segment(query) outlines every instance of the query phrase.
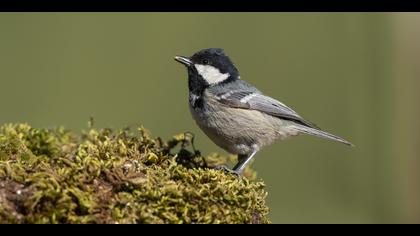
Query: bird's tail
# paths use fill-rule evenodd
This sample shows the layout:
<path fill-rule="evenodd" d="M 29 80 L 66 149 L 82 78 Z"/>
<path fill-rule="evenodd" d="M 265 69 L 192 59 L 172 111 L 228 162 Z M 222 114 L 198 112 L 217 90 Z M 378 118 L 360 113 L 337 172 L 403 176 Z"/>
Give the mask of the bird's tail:
<path fill-rule="evenodd" d="M 342 138 L 326 132 L 321 130 L 305 126 L 304 126 L 297 125 L 293 127 L 299 132 L 302 133 L 316 136 L 327 139 L 333 140 L 350 146 L 354 146 L 353 144 L 346 140 Z"/>

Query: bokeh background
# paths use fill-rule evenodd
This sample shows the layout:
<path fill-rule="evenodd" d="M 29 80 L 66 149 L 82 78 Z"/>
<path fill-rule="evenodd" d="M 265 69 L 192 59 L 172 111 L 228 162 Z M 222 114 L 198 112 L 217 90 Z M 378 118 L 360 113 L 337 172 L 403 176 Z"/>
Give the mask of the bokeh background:
<path fill-rule="evenodd" d="M 240 70 L 242 78 L 255 85 L 261 90 L 294 108 L 304 117 L 326 130 L 352 141 L 355 148 L 313 137 L 301 136 L 277 143 L 262 150 L 257 156 L 253 166 L 267 185 L 271 220 L 275 223 L 420 223 L 420 124 L 419 64 L 420 48 L 420 14 L 412 13 L 0 13 L 0 124 L 8 122 L 27 122 L 36 127 L 50 127 L 61 125 L 76 131 L 86 128 L 90 116 L 95 117 L 95 127 L 121 127 L 143 125 L 155 135 L 167 139 L 180 132 L 189 131 L 196 133 L 196 145 L 203 153 L 224 152 L 212 143 L 197 127 L 190 116 L 187 104 L 188 97 L 186 69 L 172 59 L 174 55 L 191 55 L 202 48 L 223 47 Z"/>

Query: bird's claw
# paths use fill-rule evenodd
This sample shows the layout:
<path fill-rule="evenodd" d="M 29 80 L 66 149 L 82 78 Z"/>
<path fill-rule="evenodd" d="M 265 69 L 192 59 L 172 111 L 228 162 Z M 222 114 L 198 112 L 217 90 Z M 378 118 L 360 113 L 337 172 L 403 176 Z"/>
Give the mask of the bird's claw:
<path fill-rule="evenodd" d="M 224 165 L 218 165 L 213 168 L 216 170 L 222 170 L 226 173 L 228 173 L 232 174 L 236 176 L 240 176 L 240 173 L 236 171 L 231 169 Z"/>

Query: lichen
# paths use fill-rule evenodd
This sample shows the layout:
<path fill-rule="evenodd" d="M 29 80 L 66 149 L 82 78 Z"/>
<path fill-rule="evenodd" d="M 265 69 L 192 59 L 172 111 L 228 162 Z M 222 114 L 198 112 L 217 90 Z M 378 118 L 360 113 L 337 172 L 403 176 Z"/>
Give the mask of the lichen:
<path fill-rule="evenodd" d="M 180 134 L 165 142 L 160 138 L 152 138 L 144 128 L 111 130 L 90 128 L 79 135 L 63 128 L 41 129 L 32 127 L 26 124 L 7 124 L 0 127 L 0 223 L 269 223 L 267 206 L 265 204 L 266 193 L 263 181 L 257 181 L 255 172 L 246 168 L 243 178 L 211 168 L 216 165 L 231 163 L 236 157 L 214 154 L 204 157 L 194 148 L 192 135 L 188 133 Z"/>

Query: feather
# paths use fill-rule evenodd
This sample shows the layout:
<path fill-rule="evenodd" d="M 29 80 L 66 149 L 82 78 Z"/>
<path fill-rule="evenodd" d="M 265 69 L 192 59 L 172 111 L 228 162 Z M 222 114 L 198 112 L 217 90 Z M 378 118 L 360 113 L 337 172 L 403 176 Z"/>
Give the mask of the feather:
<path fill-rule="evenodd" d="M 305 120 L 292 109 L 284 104 L 270 97 L 264 95 L 259 91 L 255 89 L 242 89 L 238 90 L 222 91 L 215 95 L 218 101 L 223 104 L 234 108 L 238 108 L 255 110 L 280 118 L 293 121 L 297 123 L 308 127 L 319 128 L 314 124 Z"/>

